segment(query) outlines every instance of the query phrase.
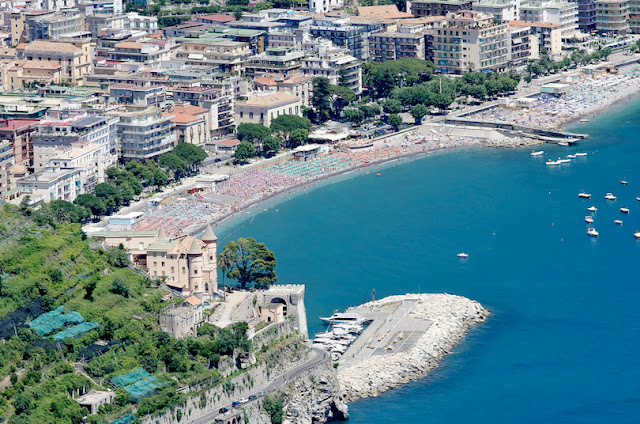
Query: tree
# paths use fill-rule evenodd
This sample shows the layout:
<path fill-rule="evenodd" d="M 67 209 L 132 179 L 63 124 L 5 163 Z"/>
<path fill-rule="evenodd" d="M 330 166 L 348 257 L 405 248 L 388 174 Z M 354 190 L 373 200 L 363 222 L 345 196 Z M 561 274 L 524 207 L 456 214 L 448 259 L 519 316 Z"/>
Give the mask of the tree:
<path fill-rule="evenodd" d="M 115 275 L 113 281 L 111 291 L 115 294 L 120 295 L 126 298 L 130 297 L 130 290 L 128 284 L 124 278 L 119 275 Z"/>
<path fill-rule="evenodd" d="M 237 146 L 234 157 L 236 161 L 240 163 L 244 163 L 250 158 L 255 157 L 255 148 L 253 144 L 247 141 L 243 141 Z"/>
<path fill-rule="evenodd" d="M 271 123 L 270 128 L 273 133 L 278 133 L 283 137 L 285 145 L 290 145 L 290 138 L 293 131 L 300 130 L 308 131 L 311 127 L 311 122 L 309 119 L 295 115 L 286 114 L 276 117 Z M 295 147 L 294 145 L 289 147 Z"/>
<path fill-rule="evenodd" d="M 264 140 L 263 145 L 263 154 L 266 158 L 277 154 L 280 148 L 280 142 L 278 138 L 273 136 L 269 136 Z"/>
<path fill-rule="evenodd" d="M 327 121 L 330 117 L 330 103 L 329 99 L 331 94 L 329 78 L 321 77 L 317 77 L 313 79 L 313 88 L 312 105 L 315 111 L 315 120 L 320 123 Z"/>
<path fill-rule="evenodd" d="M 114 186 L 110 184 L 106 183 L 100 183 L 95 186 L 94 192 L 95 191 L 96 196 L 102 199 L 108 211 L 114 209 L 122 204 L 122 199 L 120 191 Z"/>
<path fill-rule="evenodd" d="M 269 416 L 272 424 L 281 424 L 283 420 L 283 402 L 282 398 L 267 394 L 264 398 L 263 403 L 263 407 Z"/>
<path fill-rule="evenodd" d="M 357 124 L 361 122 L 365 119 L 365 115 L 363 111 L 359 109 L 351 108 L 353 109 L 346 109 L 344 112 L 344 117 L 354 124 Z"/>
<path fill-rule="evenodd" d="M 191 172 L 195 172 L 197 168 L 208 156 L 206 152 L 202 147 L 194 145 L 195 144 L 181 142 L 173 149 L 172 153 L 176 154 L 180 158 L 185 161 Z"/>
<path fill-rule="evenodd" d="M 225 278 L 227 270 L 232 266 L 233 262 L 231 257 L 223 251 L 222 253 L 218 255 L 217 261 L 217 265 L 220 269 L 222 273 L 223 290 L 224 296 L 224 300 L 226 300 L 226 293 Z"/>
<path fill-rule="evenodd" d="M 185 161 L 179 157 L 174 153 L 167 153 L 160 156 L 158 160 L 160 166 L 168 170 L 172 171 L 176 174 L 185 170 L 187 165 Z"/>
<path fill-rule="evenodd" d="M 383 106 L 383 111 L 388 114 L 397 114 L 401 112 L 402 110 L 402 104 L 399 100 L 395 99 L 388 99 L 384 101 Z"/>
<path fill-rule="evenodd" d="M 531 75 L 526 75 L 524 78 L 525 82 L 528 84 L 529 84 L 532 82 L 532 78 Z"/>
<path fill-rule="evenodd" d="M 349 88 L 338 85 L 331 85 L 330 88 L 332 102 L 333 106 L 333 110 L 334 118 L 339 118 L 344 107 L 353 102 L 358 98 L 355 92 Z"/>
<path fill-rule="evenodd" d="M 391 114 L 389 117 L 389 124 L 397 131 L 399 127 L 402 123 L 403 122 L 401 116 L 398 114 Z"/>
<path fill-rule="evenodd" d="M 427 107 L 421 104 L 418 104 L 412 108 L 410 112 L 413 117 L 414 117 L 416 125 L 420 125 L 422 121 L 422 119 L 428 112 L 428 111 Z"/>
<path fill-rule="evenodd" d="M 289 144 L 291 148 L 294 148 L 307 143 L 309 134 L 307 129 L 296 129 L 291 132 L 289 139 Z"/>
<path fill-rule="evenodd" d="M 237 279 L 243 289 L 249 284 L 255 283 L 260 288 L 265 288 L 278 279 L 275 271 L 276 261 L 274 253 L 266 247 L 265 243 L 259 243 L 253 238 L 240 238 L 236 241 L 230 241 L 224 248 L 222 253 L 228 257 L 232 264 L 227 275 L 230 278 Z"/>
<path fill-rule="evenodd" d="M 249 123 L 243 123 L 238 126 L 236 131 L 239 141 L 248 141 L 255 144 L 258 143 L 262 143 L 265 138 L 271 135 L 271 131 L 266 127 L 262 125 Z"/>
<path fill-rule="evenodd" d="M 94 292 L 97 285 L 97 279 L 93 278 L 92 277 L 85 285 L 85 294 L 84 299 L 92 301 L 94 300 L 93 296 L 93 292 Z"/>

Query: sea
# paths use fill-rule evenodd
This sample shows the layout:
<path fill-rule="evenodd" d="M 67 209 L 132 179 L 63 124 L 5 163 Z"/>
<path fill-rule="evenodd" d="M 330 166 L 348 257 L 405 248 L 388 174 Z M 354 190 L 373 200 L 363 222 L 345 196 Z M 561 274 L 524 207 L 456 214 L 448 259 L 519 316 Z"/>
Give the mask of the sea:
<path fill-rule="evenodd" d="M 474 327 L 430 375 L 371 399 L 350 403 L 351 424 L 424 423 L 640 423 L 640 243 L 633 234 L 640 226 L 640 102 L 640 99 L 614 107 L 587 123 L 574 124 L 572 131 L 590 134 L 590 138 L 569 147 L 543 144 L 544 156 L 531 157 L 531 148 L 513 149 L 467 148 L 435 153 L 420 159 L 343 177 L 340 181 L 301 191 L 281 202 L 257 206 L 232 226 L 218 229 L 220 242 L 250 235 L 276 252 L 278 281 L 282 283 L 304 283 L 310 334 L 325 329 L 318 317 L 369 301 L 375 289 L 375 297 L 418 292 L 452 293 L 479 301 L 492 313 L 487 322 Z M 544 161 L 583 151 L 589 155 L 558 166 L 547 166 Z M 593 215 L 599 238 L 588 237 L 585 215 Z M 592 200 L 577 197 L 581 191 L 593 194 Z M 617 196 L 617 201 L 604 200 L 608 191 Z M 459 252 L 469 253 L 468 260 L 456 257 Z M 631 209 L 628 215 L 620 213 L 621 206 Z M 593 214 L 586 209 L 593 205 L 599 209 Z"/>

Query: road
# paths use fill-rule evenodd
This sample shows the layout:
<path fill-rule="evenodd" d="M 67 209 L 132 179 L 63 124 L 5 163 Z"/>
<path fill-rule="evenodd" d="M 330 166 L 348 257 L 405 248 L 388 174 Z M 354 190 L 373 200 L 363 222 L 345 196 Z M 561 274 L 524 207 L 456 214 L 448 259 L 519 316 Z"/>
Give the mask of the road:
<path fill-rule="evenodd" d="M 306 362 L 270 380 L 268 384 L 254 390 L 253 392 L 244 394 L 242 397 L 248 397 L 252 395 L 256 395 L 262 391 L 269 393 L 275 392 L 286 385 L 289 381 L 301 374 L 322 363 L 330 360 L 330 354 L 322 349 L 316 348 L 311 348 L 315 355 Z M 224 415 L 217 412 L 222 408 L 227 408 L 231 411 L 233 408 L 231 404 L 216 406 L 215 410 L 197 418 L 185 421 L 186 424 L 211 424 L 217 416 Z"/>

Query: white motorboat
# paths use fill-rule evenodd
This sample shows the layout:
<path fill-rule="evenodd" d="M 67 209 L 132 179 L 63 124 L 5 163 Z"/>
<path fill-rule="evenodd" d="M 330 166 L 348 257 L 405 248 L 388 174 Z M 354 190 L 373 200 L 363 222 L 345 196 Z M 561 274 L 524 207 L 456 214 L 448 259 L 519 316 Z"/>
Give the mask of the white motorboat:
<path fill-rule="evenodd" d="M 593 212 L 597 212 L 597 208 L 594 206 L 589 206 L 591 207 L 587 208 L 588 211 Z"/>
<path fill-rule="evenodd" d="M 341 324 L 335 324 L 334 326 L 334 330 L 337 329 L 341 329 L 347 332 L 348 333 L 355 334 L 359 334 L 363 331 L 363 327 L 364 326 L 356 324 L 345 323 Z"/>
<path fill-rule="evenodd" d="M 589 120 L 588 118 L 582 118 L 578 121 L 581 122 L 585 123 L 590 121 Z"/>
<path fill-rule="evenodd" d="M 640 201 L 640 197 L 636 197 L 636 200 Z"/>
<path fill-rule="evenodd" d="M 623 223 L 623 221 L 618 219 L 614 220 L 614 223 L 618 225 L 622 225 Z"/>
<path fill-rule="evenodd" d="M 635 237 L 639 239 L 640 239 L 640 231 L 636 231 L 634 234 Z"/>
<path fill-rule="evenodd" d="M 577 195 L 581 198 L 585 198 L 589 199 L 593 196 L 592 195 L 588 193 L 581 192 Z"/>
<path fill-rule="evenodd" d="M 571 162 L 571 159 L 565 159 L 559 158 L 558 161 L 560 163 L 567 163 Z"/>
<path fill-rule="evenodd" d="M 614 201 L 618 198 L 612 194 L 613 193 L 610 193 L 610 192 L 606 194 L 605 199 Z"/>
<path fill-rule="evenodd" d="M 592 237 L 598 237 L 599 235 L 599 233 L 594 229 L 596 228 L 589 228 L 587 231 L 587 235 L 591 236 Z"/>
<path fill-rule="evenodd" d="M 629 214 L 630 211 L 629 208 L 623 207 L 621 207 L 620 210 L 622 213 Z"/>
<path fill-rule="evenodd" d="M 580 157 L 587 156 L 587 153 L 579 152 L 581 153 L 577 153 L 573 154 L 577 157 Z"/>
<path fill-rule="evenodd" d="M 622 180 L 620 181 L 622 185 L 626 185 L 629 183 L 625 180 Z"/>
<path fill-rule="evenodd" d="M 544 154 L 544 151 L 533 151 L 531 154 L 531 156 L 539 156 Z"/>
<path fill-rule="evenodd" d="M 586 223 L 593 223 L 594 221 L 593 217 L 591 216 L 585 216 L 585 218 L 584 218 Z"/>
<path fill-rule="evenodd" d="M 573 159 L 576 158 L 576 155 L 572 154 L 568 154 L 570 155 L 567 155 L 567 158 Z"/>
<path fill-rule="evenodd" d="M 550 160 L 546 162 L 546 165 L 558 165 L 562 162 L 558 161 L 556 161 Z"/>
<path fill-rule="evenodd" d="M 567 146 L 570 144 L 567 142 L 559 142 L 558 145 L 561 146 Z"/>
<path fill-rule="evenodd" d="M 359 315 L 352 313 L 341 313 L 337 312 L 339 313 L 335 313 L 329 317 L 320 317 L 320 319 L 326 322 L 331 323 L 353 323 L 362 324 L 362 319 Z"/>
<path fill-rule="evenodd" d="M 467 258 L 470 256 L 466 253 L 462 252 L 457 254 L 457 257 L 463 258 Z"/>
<path fill-rule="evenodd" d="M 347 350 L 347 346 L 336 345 L 332 347 L 331 352 L 334 353 L 338 353 L 342 354 L 343 353 Z"/>

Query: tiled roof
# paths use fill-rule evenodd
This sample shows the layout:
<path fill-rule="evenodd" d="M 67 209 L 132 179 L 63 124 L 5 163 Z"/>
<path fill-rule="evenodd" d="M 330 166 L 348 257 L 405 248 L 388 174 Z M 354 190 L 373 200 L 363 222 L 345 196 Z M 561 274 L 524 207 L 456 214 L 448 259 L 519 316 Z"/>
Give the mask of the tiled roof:
<path fill-rule="evenodd" d="M 198 306 L 202 304 L 202 301 L 198 298 L 195 296 L 191 296 L 186 299 L 185 300 L 186 303 L 188 303 L 193 306 Z"/>
<path fill-rule="evenodd" d="M 58 42 L 47 41 L 41 40 L 36 40 L 24 47 L 25 51 L 47 51 L 56 52 L 77 53 L 75 52 L 82 53 L 81 49 L 70 43 Z M 17 47 L 20 48 L 20 45 Z"/>
<path fill-rule="evenodd" d="M 196 121 L 201 119 L 202 118 L 193 115 L 182 113 L 176 113 L 175 119 L 174 117 L 171 121 L 171 122 L 176 123 L 187 123 Z"/>
<path fill-rule="evenodd" d="M 380 18 L 392 18 L 394 19 L 411 18 L 414 16 L 409 13 L 399 11 L 396 5 L 382 5 L 380 6 L 373 6 L 357 7 L 358 15 L 362 17 L 373 18 L 379 19 Z"/>
<path fill-rule="evenodd" d="M 251 97 L 245 101 L 238 101 L 237 104 L 243 104 L 249 106 L 258 106 L 269 107 L 279 105 L 285 103 L 293 102 L 300 99 L 299 98 L 289 93 L 285 92 L 278 92 L 269 95 L 255 96 Z"/>
<path fill-rule="evenodd" d="M 209 112 L 209 109 L 204 108 L 188 104 L 182 105 L 174 105 L 170 111 L 177 114 L 181 114 L 198 115 Z"/>
<path fill-rule="evenodd" d="M 547 28 L 551 28 L 552 29 L 561 27 L 561 25 L 559 24 L 544 22 L 525 21 L 517 20 L 511 20 L 513 21 L 509 21 L 509 26 L 516 27 L 530 26 L 535 27 Z"/>
<path fill-rule="evenodd" d="M 196 18 L 199 19 L 206 20 L 223 23 L 233 21 L 236 19 L 232 16 L 223 14 L 213 14 L 211 15 L 200 16 Z"/>
<path fill-rule="evenodd" d="M 254 79 L 254 83 L 262 85 L 273 86 L 277 86 L 277 84 L 272 78 L 266 77 L 259 77 Z"/>
<path fill-rule="evenodd" d="M 126 42 L 121 42 L 115 45 L 115 48 L 137 49 L 141 49 L 143 45 L 142 43 L 125 41 Z"/>
<path fill-rule="evenodd" d="M 241 141 L 234 139 L 227 139 L 229 140 L 224 140 L 217 143 L 219 147 L 220 145 L 228 147 L 233 147 L 241 143 L 239 142 Z"/>
<path fill-rule="evenodd" d="M 25 60 L 21 65 L 23 69 L 50 69 L 48 70 L 62 69 L 61 65 L 49 61 L 29 60 Z"/>

